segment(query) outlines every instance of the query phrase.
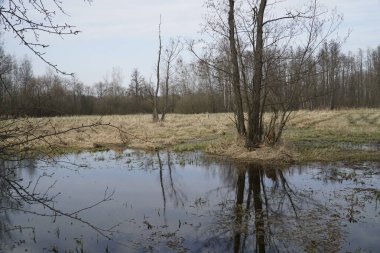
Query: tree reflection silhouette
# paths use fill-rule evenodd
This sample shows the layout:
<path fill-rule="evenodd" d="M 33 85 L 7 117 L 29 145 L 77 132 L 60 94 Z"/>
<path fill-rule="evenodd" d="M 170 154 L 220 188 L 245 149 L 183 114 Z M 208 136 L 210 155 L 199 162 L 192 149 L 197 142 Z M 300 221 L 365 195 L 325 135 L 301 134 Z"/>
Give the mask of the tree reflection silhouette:
<path fill-rule="evenodd" d="M 305 193 L 295 191 L 288 182 L 283 169 L 266 169 L 260 164 L 241 165 L 233 177 L 227 169 L 220 171 L 226 171 L 226 175 L 222 175 L 225 184 L 230 186 L 235 193 L 235 198 L 233 202 L 227 198 L 220 204 L 221 208 L 213 212 L 214 219 L 210 226 L 213 235 L 203 245 L 208 251 L 231 251 L 235 253 L 246 252 L 255 252 L 259 253 L 272 252 L 315 250 L 328 251 L 335 249 L 339 246 L 339 241 L 335 242 L 330 241 L 328 246 L 325 242 L 339 234 L 338 224 L 336 220 L 330 218 L 331 213 L 321 204 Z M 321 230 L 325 232 L 316 232 Z"/>
<path fill-rule="evenodd" d="M 159 152 L 156 153 L 159 169 L 159 179 L 163 202 L 164 218 L 166 214 L 167 195 L 172 203 L 177 207 L 179 206 L 183 206 L 187 197 L 185 193 L 178 187 L 176 186 L 174 177 L 173 176 L 173 171 L 171 159 L 171 155 L 170 151 L 166 151 L 166 159 L 161 159 L 162 154 Z M 165 178 L 169 180 L 166 184 Z M 167 169 L 166 177 L 164 172 Z"/>
<path fill-rule="evenodd" d="M 249 219 L 250 217 L 248 213 L 251 207 L 251 202 L 253 198 L 253 206 L 255 221 L 254 223 L 255 227 L 255 235 L 256 239 L 255 252 L 264 253 L 265 251 L 265 233 L 264 224 L 263 209 L 263 205 L 261 197 L 261 170 L 257 168 L 251 168 L 247 170 L 240 170 L 236 184 L 236 193 L 235 218 L 237 226 L 234 227 L 240 228 L 242 227 L 244 218 Z M 236 229 L 234 232 L 234 253 L 242 252 L 246 249 L 246 245 L 247 239 L 248 234 L 241 231 L 241 229 Z M 246 202 L 245 209 L 243 205 L 247 171 L 248 171 L 248 189 Z M 241 243 L 241 237 L 243 233 L 244 237 L 243 243 Z M 244 221 L 245 227 L 249 222 Z M 248 227 L 242 230 L 247 231 Z"/>
<path fill-rule="evenodd" d="M 12 221 L 9 212 L 13 210 L 8 209 L 13 206 L 19 208 L 19 203 L 14 199 L 10 193 L 11 190 L 8 184 L 7 184 L 1 179 L 5 177 L 10 177 L 14 178 L 15 175 L 10 174 L 8 169 L 9 165 L 5 160 L 0 159 L 0 251 L 2 248 L 2 244 L 6 244 L 7 240 L 11 238 L 10 229 L 12 226 Z"/>

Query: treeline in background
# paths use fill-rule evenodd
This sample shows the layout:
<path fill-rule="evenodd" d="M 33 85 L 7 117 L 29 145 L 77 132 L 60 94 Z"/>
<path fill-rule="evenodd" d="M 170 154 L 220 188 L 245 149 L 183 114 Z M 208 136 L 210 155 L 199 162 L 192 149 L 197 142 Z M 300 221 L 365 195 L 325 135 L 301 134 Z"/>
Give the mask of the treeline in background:
<path fill-rule="evenodd" d="M 37 117 L 63 115 L 93 115 L 147 113 L 151 113 L 155 84 L 141 75 L 138 69 L 134 69 L 125 86 L 123 80 L 120 70 L 114 69 L 110 77 L 89 86 L 84 84 L 74 77 L 62 77 L 50 71 L 40 77 L 33 74 L 33 66 L 27 58 L 19 60 L 5 52 L 0 45 L 0 116 L 33 116 Z M 264 73 L 264 80 L 266 89 L 270 89 L 270 94 L 274 94 L 286 101 L 291 101 L 291 110 L 306 109 L 329 109 L 363 107 L 380 107 L 380 46 L 376 49 L 359 50 L 355 52 L 342 53 L 340 43 L 332 41 L 323 45 L 315 57 L 308 59 L 302 70 L 294 66 L 298 58 L 297 49 L 293 49 L 283 57 L 274 58 L 269 55 L 279 55 L 274 52 L 266 51 L 265 54 L 268 59 Z M 161 85 L 160 94 L 160 102 L 162 107 L 165 99 L 166 111 L 176 113 L 229 112 L 233 110 L 233 97 L 232 93 L 229 55 L 226 44 L 220 44 L 219 48 L 191 62 L 187 63 L 179 57 L 169 69 L 163 69 L 163 78 L 162 83 L 168 82 L 168 93 L 165 89 L 166 85 Z M 247 67 L 241 70 L 246 76 L 253 76 L 253 68 Z M 248 62 L 252 57 L 251 53 L 247 53 L 241 58 Z M 294 71 L 306 71 L 304 76 Z M 286 87 L 279 85 L 286 83 Z"/>

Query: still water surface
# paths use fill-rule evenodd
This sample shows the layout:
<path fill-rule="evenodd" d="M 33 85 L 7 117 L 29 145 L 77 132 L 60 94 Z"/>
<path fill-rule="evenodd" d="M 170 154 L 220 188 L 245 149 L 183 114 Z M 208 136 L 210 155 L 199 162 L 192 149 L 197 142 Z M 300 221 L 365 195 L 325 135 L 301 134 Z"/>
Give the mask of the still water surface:
<path fill-rule="evenodd" d="M 111 151 L 106 152 L 74 154 L 56 158 L 62 162 L 30 161 L 21 165 L 17 172 L 24 185 L 32 185 L 34 190 L 41 193 L 47 192 L 46 196 L 54 196 L 54 207 L 66 213 L 71 213 L 93 205 L 113 193 L 112 199 L 75 214 L 82 221 L 60 216 L 37 204 L 26 204 L 12 210 L 0 210 L 1 223 L 0 232 L 0 252 L 216 252 L 380 252 L 380 165 L 371 162 L 347 166 L 343 163 L 329 164 L 311 164 L 286 168 L 271 168 L 258 165 L 241 165 L 193 153 L 176 154 L 164 151 L 159 153 L 149 153 L 127 150 L 122 153 Z M 5 206 L 6 200 L 1 200 L 1 205 Z M 36 212 L 47 216 L 35 215 Z"/>

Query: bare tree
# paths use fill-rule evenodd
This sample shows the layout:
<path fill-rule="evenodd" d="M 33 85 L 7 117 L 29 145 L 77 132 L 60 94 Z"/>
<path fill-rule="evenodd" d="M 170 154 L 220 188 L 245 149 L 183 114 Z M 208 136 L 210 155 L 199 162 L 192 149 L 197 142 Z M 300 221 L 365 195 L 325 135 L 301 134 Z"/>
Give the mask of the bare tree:
<path fill-rule="evenodd" d="M 264 15 L 267 3 L 267 0 L 261 0 L 259 6 L 258 11 L 254 11 L 254 18 L 256 18 L 256 33 L 254 54 L 253 65 L 254 63 L 253 85 L 252 102 L 252 106 L 249 106 L 248 119 L 248 135 L 246 139 L 246 146 L 250 148 L 254 147 L 262 142 L 262 125 L 263 111 L 262 106 L 265 106 L 261 103 L 262 97 L 261 92 L 262 88 L 263 78 L 264 54 L 264 42 L 263 38 L 264 20 Z"/>
<path fill-rule="evenodd" d="M 170 106 L 169 103 L 169 86 L 171 77 L 173 74 L 173 63 L 177 58 L 181 52 L 182 50 L 182 45 L 180 40 L 178 39 L 171 39 L 168 46 L 167 47 L 164 52 L 165 76 L 164 89 L 163 95 L 164 99 L 164 103 L 162 111 L 161 120 L 162 122 L 165 118 L 165 116 Z"/>
<path fill-rule="evenodd" d="M 327 11 L 321 10 L 316 0 L 311 1 L 302 8 L 287 11 L 282 15 L 272 11 L 281 2 L 276 2 L 268 4 L 267 0 L 255 1 L 245 1 L 231 0 L 227 1 L 209 0 L 207 5 L 212 11 L 211 20 L 207 20 L 208 30 L 220 44 L 227 38 L 229 43 L 229 57 L 231 82 L 234 98 L 236 126 L 239 135 L 245 136 L 245 144 L 248 149 L 259 147 L 263 142 L 274 144 L 278 142 L 291 112 L 300 96 L 305 93 L 306 86 L 305 81 L 314 69 L 311 61 L 318 49 L 332 32 L 336 30 L 340 20 L 339 16 L 333 15 L 329 20 L 325 19 Z M 265 112 L 272 112 L 271 119 L 268 123 L 263 120 Z M 216 62 L 210 62 L 211 67 L 217 68 Z M 291 72 L 288 66 L 292 66 Z"/>
<path fill-rule="evenodd" d="M 91 205 L 73 211 L 56 208 L 54 201 L 55 196 L 49 196 L 49 187 L 46 192 L 38 192 L 38 179 L 34 186 L 30 183 L 26 185 L 21 183 L 22 179 L 16 175 L 18 162 L 32 159 L 37 154 L 44 158 L 48 158 L 57 151 L 58 146 L 51 144 L 51 138 L 59 139 L 62 134 L 84 128 L 94 128 L 109 125 L 99 121 L 62 130 L 58 130 L 49 119 L 30 119 L 25 117 L 7 118 L 0 117 L 0 179 L 1 195 L 11 199 L 11 203 L 1 202 L 0 210 L 17 210 L 50 217 L 64 216 L 82 223 L 94 229 L 100 234 L 110 239 L 112 230 L 101 228 L 81 218 L 82 212 L 111 199 L 113 194 L 106 190 L 103 198 Z M 46 59 L 42 50 L 50 45 L 40 41 L 40 37 L 45 34 L 61 36 L 68 35 L 74 35 L 78 33 L 74 26 L 66 24 L 57 24 L 56 19 L 59 14 L 67 15 L 62 6 L 64 2 L 57 0 L 43 0 L 35 1 L 9 0 L 0 2 L 0 24 L 3 30 L 12 32 L 16 38 L 39 58 L 59 73 L 67 75 L 68 74 Z M 15 75 L 18 79 L 12 80 L 15 84 L 18 80 L 18 89 L 23 92 L 21 98 L 31 97 L 24 108 L 35 106 L 35 102 L 40 103 L 41 99 L 34 102 L 33 98 L 41 98 L 43 90 L 62 88 L 62 84 L 58 82 L 57 86 L 49 87 L 43 86 L 44 82 L 33 77 L 32 67 L 29 60 L 25 59 L 18 68 L 14 67 Z M 51 214 L 34 212 L 23 207 L 23 203 L 40 205 Z M 34 147 L 42 146 L 49 150 L 45 154 Z M 3 167 L 3 162 L 16 164 L 13 166 Z M 5 87 L 3 82 L 4 72 L 1 76 L 1 88 Z"/>
<path fill-rule="evenodd" d="M 156 70 L 156 85 L 153 96 L 153 121 L 156 122 L 159 120 L 158 111 L 158 97 L 160 86 L 160 68 L 162 49 L 161 29 L 161 17 L 160 15 L 159 30 L 159 35 L 158 33 L 159 43 L 158 56 Z"/>
<path fill-rule="evenodd" d="M 4 108 L 5 102 L 6 97 L 8 97 L 12 95 L 12 87 L 11 77 L 14 66 L 13 60 L 11 56 L 6 54 L 4 51 L 2 46 L 0 44 L 0 115 L 9 113 L 10 107 L 7 111 L 7 108 Z"/>
<path fill-rule="evenodd" d="M 1 2 L 0 9 L 0 24 L 3 28 L 3 30 L 12 32 L 16 38 L 20 39 L 20 43 L 24 45 L 28 48 L 39 58 L 58 72 L 67 75 L 68 73 L 61 70 L 58 66 L 47 59 L 43 50 L 45 48 L 49 47 L 49 45 L 41 41 L 40 37 L 46 34 L 49 35 L 63 36 L 68 35 L 75 35 L 79 33 L 75 26 L 66 23 L 60 24 L 55 21 L 59 15 L 67 15 L 63 7 L 63 2 L 58 0 L 23 1 L 21 0 L 6 0 Z M 89 2 L 92 0 L 85 0 Z"/>
<path fill-rule="evenodd" d="M 236 25 L 235 20 L 235 0 L 229 0 L 228 22 L 229 30 L 229 38 L 231 59 L 232 79 L 232 85 L 234 93 L 235 114 L 236 118 L 236 124 L 237 130 L 240 135 L 246 135 L 246 131 L 244 119 L 243 102 L 242 103 L 241 86 L 240 88 L 241 83 L 239 69 L 238 57 L 237 48 L 235 37 L 235 29 Z"/>

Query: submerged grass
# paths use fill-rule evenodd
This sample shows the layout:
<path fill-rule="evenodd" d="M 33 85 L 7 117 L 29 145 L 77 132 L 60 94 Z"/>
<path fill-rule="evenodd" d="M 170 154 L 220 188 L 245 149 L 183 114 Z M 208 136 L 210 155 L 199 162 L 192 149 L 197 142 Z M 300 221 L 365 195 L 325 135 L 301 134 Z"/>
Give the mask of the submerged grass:
<path fill-rule="evenodd" d="M 90 124 L 100 119 L 104 123 L 110 123 L 123 131 L 121 132 L 115 128 L 104 126 L 97 127 L 92 129 L 88 128 L 74 130 L 57 137 L 51 137 L 48 142 L 56 148 L 57 152 L 77 151 L 85 149 L 89 150 L 110 149 L 121 150 L 126 147 L 138 149 L 151 150 L 169 148 L 179 151 L 203 150 L 210 153 L 229 157 L 240 160 L 251 160 L 289 162 L 295 160 L 299 162 L 308 161 L 324 161 L 345 160 L 349 161 L 372 160 L 380 160 L 380 109 L 354 109 L 356 110 L 312 111 L 302 111 L 294 112 L 284 131 L 282 144 L 275 147 L 268 147 L 264 146 L 253 151 L 249 151 L 244 148 L 244 141 L 237 136 L 234 126 L 233 115 L 228 113 L 183 115 L 177 114 L 169 114 L 164 122 L 154 123 L 150 115 L 79 116 L 31 119 L 37 121 L 49 121 L 45 128 L 35 130 L 44 133 L 54 130 L 63 130 L 82 125 Z M 43 148 L 44 142 L 34 144 Z"/>

